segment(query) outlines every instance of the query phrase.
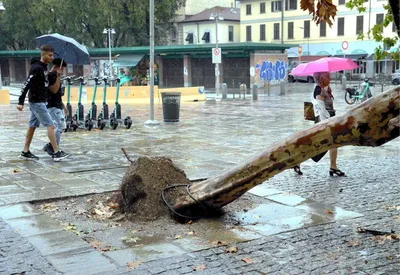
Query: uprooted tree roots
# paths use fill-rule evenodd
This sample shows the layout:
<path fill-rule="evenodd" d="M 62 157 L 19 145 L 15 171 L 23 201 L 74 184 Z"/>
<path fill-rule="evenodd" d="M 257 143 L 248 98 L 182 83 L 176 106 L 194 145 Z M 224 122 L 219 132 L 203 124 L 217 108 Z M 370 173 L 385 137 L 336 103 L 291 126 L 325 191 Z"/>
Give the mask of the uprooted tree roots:
<path fill-rule="evenodd" d="M 168 208 L 163 200 L 162 194 L 165 188 L 175 185 L 180 185 L 184 186 L 190 184 L 190 182 L 183 170 L 176 167 L 169 158 L 161 157 L 140 157 L 136 160 L 131 162 L 131 164 L 124 176 L 120 187 L 121 195 L 118 202 L 122 211 L 140 219 L 149 220 L 155 219 L 168 213 Z M 165 199 L 167 203 L 169 202 L 173 204 L 177 196 L 183 195 L 186 189 L 184 187 L 174 189 L 173 192 L 164 192 L 166 194 Z"/>

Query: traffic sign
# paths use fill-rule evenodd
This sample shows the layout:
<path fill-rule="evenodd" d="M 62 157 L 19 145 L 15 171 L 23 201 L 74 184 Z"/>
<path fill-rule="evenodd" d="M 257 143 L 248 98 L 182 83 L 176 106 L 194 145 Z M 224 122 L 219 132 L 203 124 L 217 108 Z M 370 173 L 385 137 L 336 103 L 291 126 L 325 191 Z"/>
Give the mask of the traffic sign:
<path fill-rule="evenodd" d="M 343 41 L 342 44 L 342 48 L 343 50 L 347 50 L 348 48 L 348 42 L 347 41 Z"/>
<path fill-rule="evenodd" d="M 212 48 L 212 63 L 216 64 L 217 63 L 221 63 L 221 48 Z"/>
<path fill-rule="evenodd" d="M 298 53 L 301 54 L 302 52 L 302 47 L 300 44 L 298 47 Z"/>

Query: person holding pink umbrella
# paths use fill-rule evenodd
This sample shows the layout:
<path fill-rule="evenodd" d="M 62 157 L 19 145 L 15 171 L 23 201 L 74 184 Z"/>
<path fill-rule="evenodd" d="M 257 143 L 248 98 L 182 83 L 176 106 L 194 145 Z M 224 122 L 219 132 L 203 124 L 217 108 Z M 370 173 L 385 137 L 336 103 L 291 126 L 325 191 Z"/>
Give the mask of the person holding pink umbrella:
<path fill-rule="evenodd" d="M 327 119 L 331 117 L 335 116 L 335 110 L 333 106 L 333 102 L 334 98 L 332 94 L 332 91 L 329 85 L 330 83 L 330 72 L 317 72 L 313 74 L 316 85 L 314 89 L 312 102 L 314 107 L 315 119 L 316 123 Z M 337 157 L 338 153 L 337 148 L 334 148 L 329 151 L 330 153 L 330 167 L 329 172 L 330 176 L 346 176 L 337 166 Z M 317 162 L 327 153 L 325 152 L 311 158 L 316 162 Z M 293 167 L 296 173 L 302 176 L 302 171 L 300 170 L 300 166 L 297 165 Z"/>

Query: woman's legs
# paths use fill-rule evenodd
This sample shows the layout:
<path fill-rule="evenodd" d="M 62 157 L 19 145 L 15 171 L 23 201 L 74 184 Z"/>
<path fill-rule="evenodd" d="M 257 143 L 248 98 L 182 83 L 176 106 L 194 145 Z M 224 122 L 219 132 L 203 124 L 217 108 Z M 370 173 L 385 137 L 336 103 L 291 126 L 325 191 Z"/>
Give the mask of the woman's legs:
<path fill-rule="evenodd" d="M 346 176 L 345 173 L 338 169 L 337 166 L 336 162 L 337 160 L 337 148 L 335 148 L 330 150 L 330 168 L 329 173 L 332 177 L 333 175 L 342 176 Z"/>
<path fill-rule="evenodd" d="M 337 166 L 337 148 L 334 148 L 330 150 L 330 168 L 334 169 L 338 169 Z"/>

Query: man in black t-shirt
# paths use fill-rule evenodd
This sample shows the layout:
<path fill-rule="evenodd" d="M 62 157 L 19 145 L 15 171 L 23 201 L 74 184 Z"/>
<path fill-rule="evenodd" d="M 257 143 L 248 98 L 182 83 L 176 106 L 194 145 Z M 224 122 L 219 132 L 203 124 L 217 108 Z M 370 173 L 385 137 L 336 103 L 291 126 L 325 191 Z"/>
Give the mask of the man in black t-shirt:
<path fill-rule="evenodd" d="M 60 86 L 61 71 L 57 72 L 56 80 L 53 85 L 49 86 L 47 65 L 53 61 L 54 51 L 51 45 L 46 44 L 46 45 L 41 46 L 41 57 L 39 62 L 33 63 L 30 69 L 28 77 L 21 90 L 21 94 L 17 108 L 19 111 L 23 111 L 23 106 L 27 92 L 29 91 L 29 101 L 30 115 L 29 126 L 26 135 L 24 149 L 21 153 L 20 157 L 29 160 L 39 159 L 38 157 L 31 153 L 29 149 L 35 130 L 41 124 L 46 127 L 49 139 L 56 153 L 52 155 L 54 161 L 59 161 L 69 156 L 69 155 L 59 150 L 56 140 L 54 123 L 52 120 L 45 103 L 49 92 L 56 93 Z"/>
<path fill-rule="evenodd" d="M 65 115 L 68 115 L 68 110 L 62 101 L 63 91 L 62 83 L 56 94 L 49 93 L 47 104 L 48 111 L 56 127 L 55 132 L 56 140 L 58 145 L 60 145 L 60 140 L 62 132 L 66 129 L 66 124 Z M 65 61 L 64 62 L 61 58 L 57 58 L 52 61 L 53 66 L 48 75 L 49 85 L 53 85 L 57 79 L 57 73 L 61 68 L 65 68 L 67 65 Z M 51 143 L 47 143 L 42 150 L 46 151 L 51 156 L 54 152 L 53 148 Z"/>

